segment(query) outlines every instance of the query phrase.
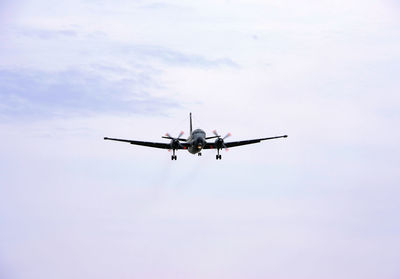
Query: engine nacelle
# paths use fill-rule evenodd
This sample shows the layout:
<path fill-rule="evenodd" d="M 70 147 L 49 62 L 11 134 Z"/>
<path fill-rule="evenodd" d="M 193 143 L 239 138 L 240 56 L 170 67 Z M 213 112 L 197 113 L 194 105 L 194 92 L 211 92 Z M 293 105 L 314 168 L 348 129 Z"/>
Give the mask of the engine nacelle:
<path fill-rule="evenodd" d="M 172 139 L 170 143 L 171 149 L 179 149 L 181 146 L 180 141 L 177 139 Z"/>
<path fill-rule="evenodd" d="M 224 140 L 221 138 L 217 138 L 215 141 L 215 148 L 221 149 L 224 148 Z"/>

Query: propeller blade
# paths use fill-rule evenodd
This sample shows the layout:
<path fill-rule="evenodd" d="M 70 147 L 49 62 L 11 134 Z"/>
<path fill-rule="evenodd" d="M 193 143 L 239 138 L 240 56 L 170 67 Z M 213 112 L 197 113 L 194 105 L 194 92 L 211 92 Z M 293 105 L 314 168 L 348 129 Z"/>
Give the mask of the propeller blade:
<path fill-rule="evenodd" d="M 223 140 L 224 140 L 232 135 L 230 134 L 232 133 L 230 133 L 226 134 L 223 138 Z"/>
<path fill-rule="evenodd" d="M 212 131 L 215 136 L 219 137 L 219 136 L 216 130 L 214 130 Z"/>
<path fill-rule="evenodd" d="M 168 133 L 167 132 L 163 138 L 165 138 L 173 140 L 177 139 L 179 140 L 184 133 L 182 130 L 179 135 L 177 135 L 179 136 L 175 138 L 173 137 Z"/>

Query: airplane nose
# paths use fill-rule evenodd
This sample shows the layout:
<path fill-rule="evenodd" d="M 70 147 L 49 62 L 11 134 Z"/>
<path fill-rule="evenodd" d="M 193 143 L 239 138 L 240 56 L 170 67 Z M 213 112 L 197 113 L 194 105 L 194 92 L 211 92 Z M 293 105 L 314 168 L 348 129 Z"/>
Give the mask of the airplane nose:
<path fill-rule="evenodd" d="M 196 145 L 198 149 L 202 149 L 205 143 L 203 142 L 205 141 L 203 141 L 199 139 L 200 140 L 198 140 Z"/>

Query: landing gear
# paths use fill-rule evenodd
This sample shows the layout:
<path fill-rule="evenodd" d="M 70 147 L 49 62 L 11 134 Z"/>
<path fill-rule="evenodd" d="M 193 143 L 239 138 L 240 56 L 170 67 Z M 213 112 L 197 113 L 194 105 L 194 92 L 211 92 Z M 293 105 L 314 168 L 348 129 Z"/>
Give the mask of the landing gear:
<path fill-rule="evenodd" d="M 216 161 L 217 160 L 221 160 L 222 159 L 222 155 L 219 154 L 220 150 L 221 149 L 217 149 Z"/>
<path fill-rule="evenodd" d="M 202 156 L 202 153 L 200 152 L 199 151 L 198 156 Z"/>
<path fill-rule="evenodd" d="M 171 156 L 171 160 L 177 160 L 177 156 L 175 154 L 175 149 L 173 149 L 173 155 Z"/>

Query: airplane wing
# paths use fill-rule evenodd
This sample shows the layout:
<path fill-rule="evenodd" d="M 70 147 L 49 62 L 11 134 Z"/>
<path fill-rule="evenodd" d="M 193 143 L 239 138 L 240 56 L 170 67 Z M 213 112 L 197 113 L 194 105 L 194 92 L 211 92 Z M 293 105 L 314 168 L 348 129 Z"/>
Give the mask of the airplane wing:
<path fill-rule="evenodd" d="M 104 140 L 111 140 L 115 141 L 126 142 L 131 144 L 144 146 L 156 148 L 165 149 L 171 149 L 171 147 L 170 143 L 163 143 L 153 142 L 141 141 L 131 140 L 121 139 L 111 138 L 105 137 Z M 183 149 L 183 147 L 181 148 L 176 148 L 179 149 Z M 183 143 L 182 146 L 184 146 Z"/>
<path fill-rule="evenodd" d="M 265 140 L 268 140 L 280 138 L 286 138 L 287 136 L 288 135 L 285 135 L 281 136 L 277 136 L 273 137 L 263 138 L 248 140 L 238 141 L 228 142 L 224 143 L 227 149 L 228 148 L 251 144 L 258 143 Z M 215 143 L 207 143 L 204 149 L 211 149 L 216 148 L 215 145 Z"/>

